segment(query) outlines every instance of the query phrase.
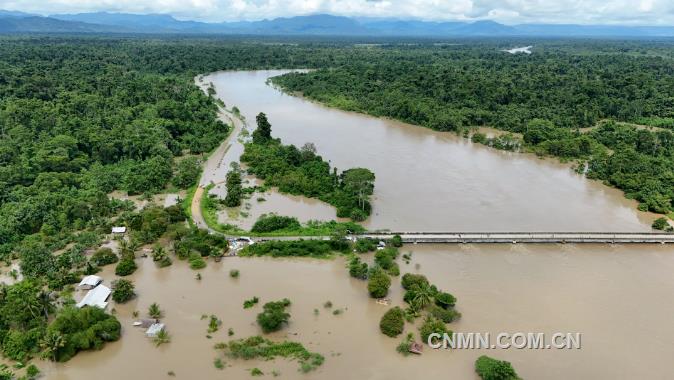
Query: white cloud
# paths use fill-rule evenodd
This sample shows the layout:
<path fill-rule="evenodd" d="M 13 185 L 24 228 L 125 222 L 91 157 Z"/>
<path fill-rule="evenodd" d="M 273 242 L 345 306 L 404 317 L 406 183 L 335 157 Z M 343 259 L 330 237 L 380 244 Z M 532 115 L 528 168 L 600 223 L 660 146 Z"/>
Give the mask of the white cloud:
<path fill-rule="evenodd" d="M 0 0 L 0 9 L 15 10 L 45 14 L 103 11 L 139 13 L 169 13 L 183 19 L 195 19 L 209 21 L 251 20 L 318 13 L 327 13 L 350 16 L 412 18 L 430 20 L 469 20 L 490 19 L 506 23 L 542 22 L 551 23 L 645 24 L 674 25 L 674 1 L 670 0 Z"/>

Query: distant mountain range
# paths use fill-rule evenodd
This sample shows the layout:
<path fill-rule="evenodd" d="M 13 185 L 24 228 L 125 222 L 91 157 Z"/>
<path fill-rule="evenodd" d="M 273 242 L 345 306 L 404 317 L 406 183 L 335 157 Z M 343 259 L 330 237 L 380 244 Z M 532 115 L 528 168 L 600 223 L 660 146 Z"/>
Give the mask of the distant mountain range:
<path fill-rule="evenodd" d="M 351 18 L 324 14 L 257 21 L 213 23 L 177 20 L 170 15 L 160 14 L 147 14 L 143 15 L 105 12 L 72 14 L 57 14 L 46 17 L 19 12 L 4 11 L 0 10 L 0 33 L 110 33 L 207 34 L 292 35 L 376 36 L 455 37 L 479 36 L 502 37 L 526 36 L 535 37 L 674 37 L 674 27 L 638 26 L 535 24 L 505 25 L 492 21 L 460 22 L 433 22 L 409 20 L 366 18 Z"/>

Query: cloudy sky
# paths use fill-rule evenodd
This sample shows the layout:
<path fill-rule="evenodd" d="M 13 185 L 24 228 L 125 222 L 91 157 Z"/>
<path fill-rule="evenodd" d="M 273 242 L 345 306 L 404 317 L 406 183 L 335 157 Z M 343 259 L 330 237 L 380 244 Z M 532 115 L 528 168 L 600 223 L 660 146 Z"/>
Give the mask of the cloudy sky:
<path fill-rule="evenodd" d="M 267 18 L 322 13 L 351 16 L 386 17 L 432 20 L 472 20 L 489 19 L 509 24 L 531 22 L 558 23 L 662 25 L 674 25 L 674 0 L 0 0 L 0 9 L 15 10 L 45 14 L 101 11 L 139 13 L 170 13 L 178 18 L 211 21 L 255 20 Z"/>

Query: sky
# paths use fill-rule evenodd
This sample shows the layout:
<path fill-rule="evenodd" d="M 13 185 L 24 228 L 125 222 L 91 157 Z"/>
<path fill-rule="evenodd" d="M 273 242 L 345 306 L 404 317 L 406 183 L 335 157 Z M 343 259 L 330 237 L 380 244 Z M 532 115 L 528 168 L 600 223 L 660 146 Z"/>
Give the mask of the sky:
<path fill-rule="evenodd" d="M 461 20 L 468 21 L 489 19 L 507 24 L 528 23 L 620 24 L 625 25 L 674 25 L 674 0 L 0 0 L 0 9 L 44 14 L 94 12 L 98 11 L 140 13 L 158 13 L 173 14 L 176 18 L 211 22 L 261 19 L 323 13 L 348 16 L 371 17 L 385 17 L 439 21 Z"/>

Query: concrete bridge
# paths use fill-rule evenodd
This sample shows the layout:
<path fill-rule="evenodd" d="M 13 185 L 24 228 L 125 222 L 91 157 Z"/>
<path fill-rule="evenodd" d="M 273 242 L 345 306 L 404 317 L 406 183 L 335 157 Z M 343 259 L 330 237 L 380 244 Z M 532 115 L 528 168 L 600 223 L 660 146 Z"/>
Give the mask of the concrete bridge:
<path fill-rule="evenodd" d="M 361 237 L 367 237 L 379 240 L 389 239 L 396 235 L 400 235 L 404 243 L 512 243 L 610 243 L 623 244 L 627 243 L 650 244 L 674 243 L 674 233 L 624 232 L 396 232 L 375 232 L 356 236 Z"/>

